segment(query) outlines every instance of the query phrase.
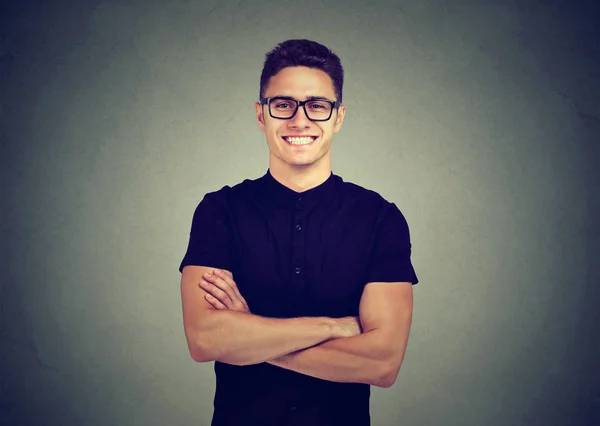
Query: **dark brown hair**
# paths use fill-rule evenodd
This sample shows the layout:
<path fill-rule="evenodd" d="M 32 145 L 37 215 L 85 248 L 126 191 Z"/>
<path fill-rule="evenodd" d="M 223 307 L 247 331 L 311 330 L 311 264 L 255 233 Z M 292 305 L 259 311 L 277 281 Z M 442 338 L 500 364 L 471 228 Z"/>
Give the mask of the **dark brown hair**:
<path fill-rule="evenodd" d="M 264 98 L 264 93 L 269 83 L 271 77 L 275 75 L 284 68 L 289 67 L 302 66 L 321 70 L 328 74 L 332 80 L 336 97 L 338 102 L 342 102 L 342 92 L 344 73 L 339 57 L 325 46 L 314 41 L 303 39 L 286 40 L 279 44 L 272 50 L 266 54 L 265 60 L 260 80 L 260 98 Z"/>

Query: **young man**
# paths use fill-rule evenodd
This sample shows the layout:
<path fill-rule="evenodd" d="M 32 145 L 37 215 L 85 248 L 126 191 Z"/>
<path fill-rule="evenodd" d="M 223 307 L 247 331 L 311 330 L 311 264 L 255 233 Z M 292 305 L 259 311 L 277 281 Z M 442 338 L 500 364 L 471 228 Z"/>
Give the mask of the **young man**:
<path fill-rule="evenodd" d="M 418 282 L 410 260 L 411 250 L 408 225 L 398 208 L 374 192 L 342 180 L 331 171 L 331 142 L 343 123 L 346 108 L 342 101 L 343 71 L 339 58 L 323 45 L 307 40 L 288 40 L 267 54 L 260 81 L 260 100 L 255 107 L 259 127 L 265 134 L 270 153 L 268 170 L 264 176 L 204 195 L 194 214 L 187 252 L 180 266 L 184 326 L 190 353 L 197 362 L 215 361 L 216 389 L 212 426 L 235 425 L 270 426 L 298 425 L 327 426 L 369 425 L 370 385 L 390 387 L 395 381 L 405 353 L 412 316 L 412 285 Z"/>

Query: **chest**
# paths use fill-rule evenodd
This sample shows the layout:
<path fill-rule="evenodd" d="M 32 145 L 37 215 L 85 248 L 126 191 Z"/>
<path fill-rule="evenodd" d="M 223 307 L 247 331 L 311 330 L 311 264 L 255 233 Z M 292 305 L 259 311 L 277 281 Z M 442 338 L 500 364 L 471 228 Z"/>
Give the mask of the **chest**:
<path fill-rule="evenodd" d="M 241 292 L 248 302 L 253 313 L 272 317 L 317 316 L 339 317 L 358 314 L 358 308 L 371 258 L 371 253 L 376 232 L 376 218 L 365 210 L 352 205 L 329 208 L 316 208 L 309 211 L 289 209 L 274 210 L 268 213 L 260 209 L 252 210 L 241 217 L 234 217 L 233 224 L 235 268 L 233 272 Z"/>

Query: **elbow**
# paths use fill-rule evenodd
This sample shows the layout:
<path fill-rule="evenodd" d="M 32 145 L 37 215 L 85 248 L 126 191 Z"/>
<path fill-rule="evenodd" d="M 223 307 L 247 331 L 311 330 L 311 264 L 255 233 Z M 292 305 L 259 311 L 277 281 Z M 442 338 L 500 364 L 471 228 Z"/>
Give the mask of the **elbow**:
<path fill-rule="evenodd" d="M 190 354 L 192 358 L 195 362 L 202 363 L 206 362 L 215 361 L 206 352 L 197 347 L 190 347 Z"/>
<path fill-rule="evenodd" d="M 400 365 L 394 361 L 389 363 L 385 363 L 380 374 L 376 378 L 374 385 L 378 387 L 385 388 L 391 388 L 394 384 L 398 376 Z"/>
<path fill-rule="evenodd" d="M 374 383 L 375 386 L 383 388 L 391 388 L 395 382 L 397 377 L 397 374 L 390 373 L 379 378 L 376 383 Z"/>
<path fill-rule="evenodd" d="M 254 360 L 236 353 L 227 343 L 222 341 L 215 333 L 219 328 L 214 321 L 209 319 L 213 314 L 208 314 L 202 324 L 192 323 L 184 324 L 185 335 L 187 342 L 190 355 L 193 360 L 197 362 L 202 363 L 217 361 L 233 365 L 241 366 L 250 365 L 256 363 Z"/>
<path fill-rule="evenodd" d="M 190 355 L 194 361 L 202 363 L 216 361 L 218 357 L 218 349 L 214 344 L 215 340 L 210 331 L 215 329 L 213 318 L 213 312 L 207 312 L 201 322 L 198 320 L 187 320 L 184 316 L 184 331 Z"/>
<path fill-rule="evenodd" d="M 232 365 L 243 366 L 255 363 L 250 360 L 242 360 L 232 356 L 231 355 L 227 356 L 219 350 L 221 349 L 212 344 L 209 337 L 206 333 L 202 333 L 190 330 L 191 331 L 186 331 L 186 335 L 189 352 L 193 360 L 199 363 L 203 363 L 217 361 L 225 362 Z"/>
<path fill-rule="evenodd" d="M 248 366 L 257 363 L 249 360 L 228 359 L 224 357 L 220 357 L 213 351 L 208 350 L 200 346 L 190 347 L 190 354 L 193 360 L 199 363 L 218 361 L 237 366 Z"/>
<path fill-rule="evenodd" d="M 191 330 L 186 330 L 186 336 L 189 352 L 193 360 L 200 363 L 215 361 L 215 356 L 211 352 L 205 338 L 199 332 Z"/>
<path fill-rule="evenodd" d="M 376 377 L 376 381 L 375 386 L 383 388 L 389 388 L 393 386 L 397 379 L 401 367 L 403 363 L 405 352 L 405 347 L 401 349 L 387 347 L 380 352 L 378 374 Z"/>

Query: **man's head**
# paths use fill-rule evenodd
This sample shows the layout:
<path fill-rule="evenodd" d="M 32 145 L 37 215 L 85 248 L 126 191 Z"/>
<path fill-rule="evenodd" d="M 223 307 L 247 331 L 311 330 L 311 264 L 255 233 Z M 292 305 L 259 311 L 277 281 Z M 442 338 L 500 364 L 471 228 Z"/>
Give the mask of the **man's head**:
<path fill-rule="evenodd" d="M 333 134 L 339 132 L 345 113 L 345 105 L 341 104 L 342 99 L 343 71 L 339 58 L 325 46 L 310 40 L 289 40 L 280 44 L 267 54 L 261 76 L 260 87 L 260 101 L 256 103 L 256 113 L 260 128 L 265 132 L 270 152 L 270 167 L 283 171 L 292 168 L 313 166 L 324 173 L 331 171 L 330 148 Z"/>

